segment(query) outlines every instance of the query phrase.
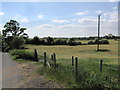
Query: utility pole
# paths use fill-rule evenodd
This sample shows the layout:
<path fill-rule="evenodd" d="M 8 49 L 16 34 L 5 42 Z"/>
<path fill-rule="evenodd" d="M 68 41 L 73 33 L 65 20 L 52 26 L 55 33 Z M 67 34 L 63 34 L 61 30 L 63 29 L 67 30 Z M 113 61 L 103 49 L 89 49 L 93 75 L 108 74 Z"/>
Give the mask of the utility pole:
<path fill-rule="evenodd" d="M 101 50 L 99 48 L 99 41 L 100 37 L 99 39 L 100 33 L 100 18 L 101 14 L 99 14 L 98 17 L 98 41 L 97 45 L 98 43 L 97 47 L 97 51 Z"/>

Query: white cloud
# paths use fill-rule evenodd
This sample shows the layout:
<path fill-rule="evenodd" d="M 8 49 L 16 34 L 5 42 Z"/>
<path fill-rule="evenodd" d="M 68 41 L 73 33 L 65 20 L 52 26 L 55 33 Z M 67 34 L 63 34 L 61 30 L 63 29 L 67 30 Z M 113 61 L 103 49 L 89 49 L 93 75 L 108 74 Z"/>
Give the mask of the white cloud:
<path fill-rule="evenodd" d="M 38 15 L 38 19 L 39 17 L 40 19 L 43 18 L 43 15 Z"/>
<path fill-rule="evenodd" d="M 18 19 L 22 18 L 22 16 L 18 15 L 17 15 L 13 18 Z"/>
<path fill-rule="evenodd" d="M 27 18 L 23 18 L 22 20 L 21 18 L 21 22 L 26 23 L 30 22 L 29 21 Z"/>
<path fill-rule="evenodd" d="M 0 16 L 4 15 L 5 13 L 4 12 L 0 12 Z"/>
<path fill-rule="evenodd" d="M 61 25 L 57 27 L 59 28 L 76 28 L 80 27 L 80 25 L 72 24 L 67 24 L 65 25 Z"/>
<path fill-rule="evenodd" d="M 94 18 L 83 18 L 78 20 L 79 23 L 83 23 L 88 24 L 89 23 L 96 22 L 96 19 Z"/>
<path fill-rule="evenodd" d="M 108 0 L 111 2 L 118 2 L 118 0 Z"/>
<path fill-rule="evenodd" d="M 42 37 L 50 36 L 55 37 L 70 37 L 79 36 L 77 37 L 84 36 L 93 36 L 91 35 L 96 36 L 97 34 L 97 18 L 89 18 L 87 19 L 83 18 L 76 21 L 79 21 L 79 23 L 75 23 L 75 20 L 72 24 L 72 21 L 71 24 L 62 24 L 58 25 L 50 24 L 44 24 L 30 28 L 28 33 L 31 32 L 32 29 L 35 32 L 31 33 L 31 36 L 34 36 L 38 34 L 39 32 L 39 36 Z M 116 31 L 118 30 L 117 27 L 117 21 L 113 19 L 101 19 L 101 34 L 99 35 L 105 35 L 111 33 L 117 35 L 118 32 Z"/>
<path fill-rule="evenodd" d="M 36 27 L 39 28 L 53 28 L 54 26 L 55 25 L 47 24 L 43 24 Z"/>
<path fill-rule="evenodd" d="M 85 26 L 81 25 L 73 24 L 59 25 L 51 25 L 49 26 L 52 28 L 45 27 L 50 25 L 47 25 L 49 24 L 45 24 L 38 26 L 28 29 L 28 31 L 29 35 L 34 36 L 36 35 L 41 37 L 45 37 L 49 36 L 56 37 L 67 37 L 80 36 L 95 35 L 91 33 L 95 33 L 94 30 L 97 30 L 95 28 L 95 26 L 91 25 L 83 25 Z M 31 31 L 34 30 L 34 32 L 32 33 L 30 33 Z M 91 30 L 93 30 L 92 32 Z M 38 34 L 39 32 L 39 35 Z"/>
<path fill-rule="evenodd" d="M 102 14 L 104 12 L 101 10 L 97 10 L 96 13 L 98 14 Z"/>
<path fill-rule="evenodd" d="M 96 17 L 90 16 L 89 17 L 85 16 L 84 18 L 78 19 L 72 19 L 68 21 L 66 20 L 64 20 L 56 19 L 52 21 L 56 23 L 60 23 L 59 25 L 49 24 L 44 24 L 37 26 L 34 27 L 29 29 L 28 34 L 30 31 L 31 35 L 32 36 L 33 36 L 37 35 L 41 37 L 45 37 L 49 36 L 56 37 L 72 37 L 77 36 L 75 37 L 86 36 L 96 36 L 97 34 L 97 27 L 98 19 L 96 15 Z M 111 33 L 117 35 L 118 35 L 118 18 L 117 11 L 113 11 L 111 12 L 104 12 L 101 18 L 101 30 L 100 28 L 101 32 L 100 34 L 101 36 Z M 70 23 L 65 23 L 65 22 L 69 22 Z M 34 31 L 32 34 L 31 31 Z"/>
<path fill-rule="evenodd" d="M 14 19 L 22 23 L 28 23 L 29 21 L 27 18 L 18 14 L 18 15 L 15 16 Z"/>
<path fill-rule="evenodd" d="M 98 19 L 96 18 L 81 18 L 83 19 L 79 19 L 76 21 L 82 25 L 97 25 L 98 21 Z M 107 19 L 101 18 L 101 23 L 103 24 L 107 24 L 105 25 L 112 23 L 117 23 L 119 21 L 116 19 L 112 19 L 114 18 Z"/>
<path fill-rule="evenodd" d="M 55 19 L 54 21 L 53 19 L 53 22 L 58 23 L 68 23 L 70 21 L 66 20 Z"/>
<path fill-rule="evenodd" d="M 117 23 L 119 21 L 116 19 L 112 19 L 108 20 L 108 23 Z"/>
<path fill-rule="evenodd" d="M 114 12 L 107 12 L 103 14 L 105 17 L 109 17 L 111 19 L 118 19 L 118 12 L 116 11 L 112 11 Z"/>
<path fill-rule="evenodd" d="M 116 7 L 113 7 L 113 9 L 117 9 L 117 5 Z"/>
<path fill-rule="evenodd" d="M 79 15 L 83 15 L 87 13 L 89 11 L 85 11 L 83 12 L 77 12 L 74 14 Z"/>

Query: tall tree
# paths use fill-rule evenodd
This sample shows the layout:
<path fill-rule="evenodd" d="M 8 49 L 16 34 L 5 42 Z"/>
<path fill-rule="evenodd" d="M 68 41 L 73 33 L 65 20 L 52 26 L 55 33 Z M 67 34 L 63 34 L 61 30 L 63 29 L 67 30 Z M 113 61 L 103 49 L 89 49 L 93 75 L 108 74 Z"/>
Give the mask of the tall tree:
<path fill-rule="evenodd" d="M 27 29 L 25 28 L 20 28 L 20 26 L 19 22 L 18 22 L 14 20 L 9 20 L 11 21 L 7 22 L 6 23 L 4 26 L 5 29 L 3 30 L 2 31 L 3 47 L 3 50 L 6 51 L 6 49 L 13 47 L 12 48 L 14 47 L 12 46 L 10 46 L 15 44 L 12 44 L 16 42 L 15 41 L 16 36 L 18 40 L 19 38 L 21 41 L 21 37 L 24 38 L 28 38 L 28 35 L 25 33 L 23 32 Z M 24 42 L 22 39 L 21 43 L 23 42 Z M 20 46 L 18 44 L 18 46 L 19 48 Z M 17 48 L 17 45 L 16 47 L 14 48 Z M 12 42 L 13 40 L 14 42 Z M 23 44 L 20 44 L 21 45 Z"/>
<path fill-rule="evenodd" d="M 6 23 L 4 26 L 5 29 L 3 31 L 3 35 L 5 38 L 9 36 L 19 36 L 28 37 L 26 33 L 23 32 L 27 29 L 25 28 L 20 28 L 20 26 L 19 22 L 18 22 L 14 20 L 9 20 L 11 21 L 7 22 Z"/>
<path fill-rule="evenodd" d="M 54 43 L 54 39 L 53 38 L 48 36 L 46 39 L 46 44 L 48 45 L 52 45 Z"/>

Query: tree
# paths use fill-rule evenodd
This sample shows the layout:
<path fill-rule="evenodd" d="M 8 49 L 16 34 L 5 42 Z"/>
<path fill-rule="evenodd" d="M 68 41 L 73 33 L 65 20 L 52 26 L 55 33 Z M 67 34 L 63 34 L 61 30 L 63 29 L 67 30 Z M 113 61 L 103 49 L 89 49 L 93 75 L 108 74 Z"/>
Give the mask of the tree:
<path fill-rule="evenodd" d="M 24 37 L 28 37 L 26 33 L 24 33 L 24 30 L 26 30 L 26 28 L 20 28 L 20 26 L 19 22 L 18 22 L 14 20 L 10 20 L 10 22 L 6 22 L 6 24 L 4 26 L 5 30 L 3 30 L 3 35 L 6 39 L 6 37 L 11 35 L 9 34 L 13 34 L 10 36 L 16 36 L 20 36 L 20 35 Z"/>
<path fill-rule="evenodd" d="M 32 41 L 33 44 L 39 45 L 40 44 L 40 40 L 38 36 L 35 36 Z"/>
<path fill-rule="evenodd" d="M 11 42 L 10 47 L 12 49 L 18 49 L 22 48 L 23 45 L 25 41 L 23 37 L 21 37 L 15 36 Z"/>
<path fill-rule="evenodd" d="M 15 43 L 13 44 L 18 43 L 14 41 L 16 38 L 21 40 L 22 37 L 23 38 L 28 38 L 28 35 L 25 33 L 23 32 L 27 29 L 25 28 L 20 28 L 20 26 L 19 22 L 18 22 L 14 20 L 9 20 L 11 21 L 7 22 L 6 23 L 4 26 L 5 29 L 3 30 L 2 31 L 3 47 L 3 50 L 6 51 L 6 49 L 10 48 L 14 48 L 12 47 L 15 45 L 11 44 L 11 43 Z M 20 46 L 17 47 L 16 45 L 15 48 L 17 48 Z M 17 38 L 20 37 L 21 37 L 21 38 Z M 20 45 L 22 45 L 21 43 Z M 12 46 L 10 45 L 14 45 Z"/>
<path fill-rule="evenodd" d="M 59 39 L 55 41 L 54 44 L 57 45 L 66 45 L 67 43 L 67 41 L 65 40 Z"/>
<path fill-rule="evenodd" d="M 75 40 L 72 38 L 71 37 L 68 41 L 68 44 L 71 45 L 75 45 Z"/>
<path fill-rule="evenodd" d="M 52 37 L 47 37 L 46 39 L 46 43 L 47 45 L 51 45 L 55 42 L 54 41 Z"/>

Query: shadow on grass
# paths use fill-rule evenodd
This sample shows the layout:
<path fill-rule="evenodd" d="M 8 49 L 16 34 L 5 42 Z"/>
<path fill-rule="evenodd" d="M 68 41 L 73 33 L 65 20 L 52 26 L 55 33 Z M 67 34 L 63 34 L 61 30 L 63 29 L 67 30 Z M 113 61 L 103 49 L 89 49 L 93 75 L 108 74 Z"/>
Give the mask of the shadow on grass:
<path fill-rule="evenodd" d="M 98 50 L 94 50 L 97 52 L 107 52 L 112 50 L 104 49 L 100 49 Z"/>
<path fill-rule="evenodd" d="M 22 49 L 30 49 L 26 47 L 21 47 L 23 48 L 19 48 Z"/>

